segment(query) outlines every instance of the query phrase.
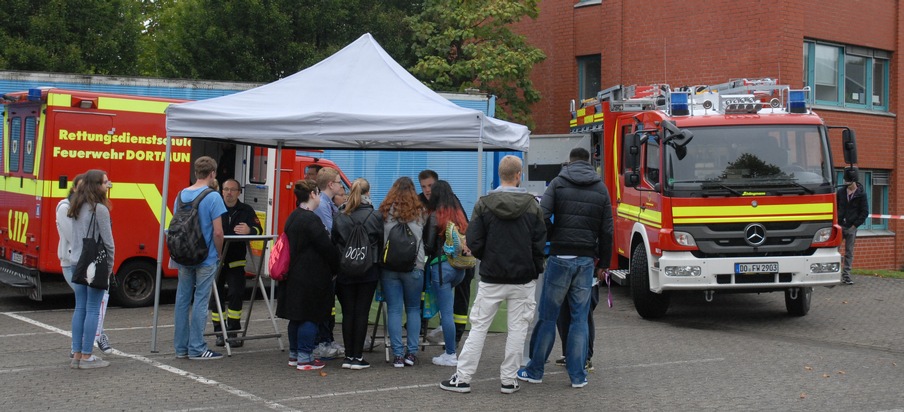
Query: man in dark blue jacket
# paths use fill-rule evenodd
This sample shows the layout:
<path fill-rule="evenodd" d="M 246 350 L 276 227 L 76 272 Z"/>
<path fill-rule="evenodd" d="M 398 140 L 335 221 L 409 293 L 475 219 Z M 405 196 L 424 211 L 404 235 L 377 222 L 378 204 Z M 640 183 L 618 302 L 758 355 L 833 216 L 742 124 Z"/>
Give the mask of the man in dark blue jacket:
<path fill-rule="evenodd" d="M 863 188 L 859 181 L 857 169 L 853 167 L 845 169 L 844 176 L 845 186 L 839 189 L 836 194 L 838 209 L 838 223 L 843 228 L 844 252 L 842 275 L 842 282 L 847 285 L 854 285 L 850 273 L 854 256 L 854 247 L 858 226 L 862 225 L 868 216 L 868 210 L 867 197 Z"/>
<path fill-rule="evenodd" d="M 601 279 L 611 260 L 613 237 L 613 224 L 611 204 L 608 192 L 600 177 L 589 162 L 589 152 L 582 148 L 574 148 L 570 154 L 570 161 L 550 183 L 541 200 L 550 247 L 538 311 L 538 320 L 531 337 L 531 359 L 527 366 L 517 372 L 518 379 L 533 383 L 541 383 L 544 372 L 544 365 L 550 354 L 555 340 L 556 324 L 562 304 L 568 298 L 572 320 L 587 319 L 594 273 Z M 566 351 L 566 367 L 573 388 L 581 388 L 587 385 L 587 372 L 584 368 L 588 352 L 588 323 L 581 321 L 573 321 L 569 327 Z"/>
<path fill-rule="evenodd" d="M 516 375 L 523 353 L 524 342 L 534 313 L 536 280 L 543 270 L 544 250 L 546 239 L 546 230 L 542 212 L 534 197 L 520 186 L 522 163 L 519 158 L 510 155 L 504 157 L 499 164 L 500 187 L 479 199 L 475 206 L 467 230 L 466 243 L 472 254 L 480 260 L 480 280 L 473 307 L 470 313 L 471 330 L 458 357 L 456 373 L 448 380 L 441 383 L 440 387 L 445 390 L 463 393 L 470 392 L 470 382 L 479 362 L 487 332 L 501 302 L 507 302 L 508 333 L 504 358 L 500 367 L 501 393 L 513 393 L 519 390 Z"/>

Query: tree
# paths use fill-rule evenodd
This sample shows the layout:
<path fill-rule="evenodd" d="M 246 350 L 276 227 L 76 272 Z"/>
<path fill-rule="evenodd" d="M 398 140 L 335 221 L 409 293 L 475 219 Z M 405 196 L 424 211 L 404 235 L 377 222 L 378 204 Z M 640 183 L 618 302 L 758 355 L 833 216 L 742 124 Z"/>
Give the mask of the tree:
<path fill-rule="evenodd" d="M 476 88 L 495 96 L 502 110 L 497 110 L 497 116 L 532 126 L 530 115 L 530 105 L 540 100 L 540 95 L 529 78 L 533 66 L 547 58 L 542 51 L 528 44 L 524 36 L 515 34 L 509 27 L 524 17 L 536 18 L 539 12 L 538 0 L 427 0 L 422 12 L 407 19 L 414 33 L 413 49 L 419 61 L 409 70 L 435 91 L 464 91 L 470 88 Z"/>
<path fill-rule="evenodd" d="M 388 42 L 387 52 L 413 56 L 407 49 L 410 42 L 410 33 L 402 18 L 415 6 L 406 1 L 348 0 L 324 0 L 300 2 L 293 0 L 236 0 L 225 2 L 221 0 L 163 0 L 167 3 L 155 9 L 156 15 L 144 41 L 147 48 L 142 68 L 146 74 L 167 77 L 198 78 L 217 80 L 264 82 L 274 81 L 317 63 L 368 31 L 378 39 L 384 34 Z"/>
<path fill-rule="evenodd" d="M 95 74 L 137 74 L 138 43 L 141 27 L 135 1 L 129 0 L 48 0 L 44 1 L 22 0 L 6 0 L 0 10 L 0 66 L 8 69 Z"/>

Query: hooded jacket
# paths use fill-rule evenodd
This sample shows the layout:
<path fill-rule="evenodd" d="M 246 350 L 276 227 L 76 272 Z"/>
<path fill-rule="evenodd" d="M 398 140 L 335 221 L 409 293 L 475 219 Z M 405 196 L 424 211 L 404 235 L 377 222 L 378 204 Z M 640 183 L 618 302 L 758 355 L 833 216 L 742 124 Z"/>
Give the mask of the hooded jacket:
<path fill-rule="evenodd" d="M 858 181 L 857 186 L 849 202 L 847 195 L 847 186 L 840 188 L 836 193 L 836 197 L 838 208 L 838 222 L 843 228 L 858 227 L 863 224 L 868 216 L 868 211 L 867 198 L 862 185 Z"/>
<path fill-rule="evenodd" d="M 611 203 L 608 192 L 600 177 L 588 161 L 574 161 L 564 166 L 557 177 L 553 179 L 545 191 L 540 204 L 544 214 L 551 255 L 579 256 L 599 258 L 596 268 L 608 268 L 611 259 L 614 230 Z"/>
<path fill-rule="evenodd" d="M 466 241 L 472 255 L 481 260 L 479 267 L 482 282 L 502 284 L 524 284 L 536 279 L 544 268 L 544 249 L 546 241 L 546 229 L 543 219 L 543 214 L 534 196 L 519 188 L 509 187 L 500 187 L 479 199 L 475 206 L 466 234 Z"/>

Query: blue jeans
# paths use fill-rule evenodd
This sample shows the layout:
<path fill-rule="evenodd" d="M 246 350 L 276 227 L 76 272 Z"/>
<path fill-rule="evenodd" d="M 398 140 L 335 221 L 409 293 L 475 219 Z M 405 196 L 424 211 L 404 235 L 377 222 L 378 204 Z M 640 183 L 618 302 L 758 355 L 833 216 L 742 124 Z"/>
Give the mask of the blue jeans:
<path fill-rule="evenodd" d="M 544 283 L 538 310 L 538 320 L 531 337 L 531 359 L 526 368 L 528 375 L 540 380 L 544 373 L 544 365 L 550 354 L 555 341 L 556 325 L 562 304 L 567 298 L 571 311 L 571 318 L 583 320 L 589 315 L 590 295 L 594 269 L 594 259 L 589 257 L 581 257 L 566 259 L 551 256 L 547 261 L 547 266 L 544 276 Z M 588 323 L 583 321 L 574 321 L 569 325 L 566 353 L 566 367 L 572 383 L 582 383 L 586 378 L 584 367 L 588 352 Z"/>
<path fill-rule="evenodd" d="M 417 354 L 419 347 L 419 338 L 421 327 L 421 295 L 424 288 L 424 278 L 422 269 L 415 269 L 410 272 L 397 272 L 384 269 L 381 278 L 381 286 L 387 309 L 387 316 L 386 323 L 393 353 L 396 357 L 405 355 L 405 347 L 402 342 L 402 321 L 403 307 L 407 318 L 407 353 Z"/>
<path fill-rule="evenodd" d="M 444 337 L 445 352 L 448 354 L 456 354 L 456 349 L 455 325 L 453 312 L 454 296 L 453 288 L 464 278 L 464 270 L 455 269 L 445 261 L 438 264 L 429 266 L 432 284 L 440 314 L 440 319 Z M 440 271 L 441 269 L 443 282 L 440 284 Z"/>
<path fill-rule="evenodd" d="M 174 346 L 176 355 L 201 356 L 208 348 L 203 336 L 209 314 L 208 305 L 218 264 L 213 265 L 192 267 L 188 268 L 180 267 L 179 270 L 175 306 L 174 324 L 175 328 L 174 335 Z"/>
<path fill-rule="evenodd" d="M 315 339 L 318 333 L 318 324 L 308 321 L 289 321 L 287 331 L 289 343 L 290 358 L 293 353 L 297 356 L 298 364 L 311 362 L 315 359 L 312 353 L 315 346 Z"/>
<path fill-rule="evenodd" d="M 72 343 L 71 348 L 73 352 L 79 352 L 90 355 L 92 353 L 97 330 L 100 307 L 105 290 L 95 288 L 80 284 L 72 284 L 75 293 L 76 303 L 72 319 Z"/>

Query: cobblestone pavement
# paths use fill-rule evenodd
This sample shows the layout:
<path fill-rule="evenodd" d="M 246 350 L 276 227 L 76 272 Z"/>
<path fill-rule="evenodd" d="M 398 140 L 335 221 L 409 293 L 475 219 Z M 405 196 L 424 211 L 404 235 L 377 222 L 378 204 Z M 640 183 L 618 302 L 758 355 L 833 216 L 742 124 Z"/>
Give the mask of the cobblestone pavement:
<path fill-rule="evenodd" d="M 50 296 L 45 302 L 31 302 L 0 288 L 0 408 L 5 411 L 61 410 L 218 410 L 349 410 L 658 410 L 681 411 L 734 410 L 904 411 L 904 304 L 904 281 L 855 276 L 856 285 L 816 289 L 810 314 L 799 318 L 787 316 L 782 294 L 716 294 L 712 303 L 705 302 L 701 293 L 674 297 L 668 316 L 659 321 L 643 321 L 634 310 L 625 288 L 613 288 L 614 309 L 606 308 L 604 301 L 596 311 L 596 353 L 588 387 L 573 390 L 563 368 L 549 363 L 542 384 L 523 383 L 520 393 L 500 394 L 498 371 L 506 338 L 503 332 L 489 335 L 470 395 L 441 391 L 436 385 L 453 374 L 454 368 L 431 365 L 430 358 L 441 353 L 439 346 L 427 347 L 417 366 L 398 369 L 383 361 L 382 345 L 366 357 L 373 366 L 363 371 L 342 370 L 338 361 L 329 361 L 323 372 L 300 372 L 286 366 L 287 352 L 280 351 L 276 339 L 250 340 L 226 359 L 201 362 L 175 359 L 172 347 L 172 296 L 160 309 L 157 352 L 151 352 L 153 308 L 109 308 L 106 325 L 116 352 L 105 357 L 112 366 L 97 370 L 69 370 L 68 365 L 71 295 Z M 273 331 L 262 301 L 255 302 L 250 334 Z M 279 330 L 284 332 L 286 321 L 277 320 Z M 558 346 L 553 351 L 553 360 L 560 352 Z"/>

